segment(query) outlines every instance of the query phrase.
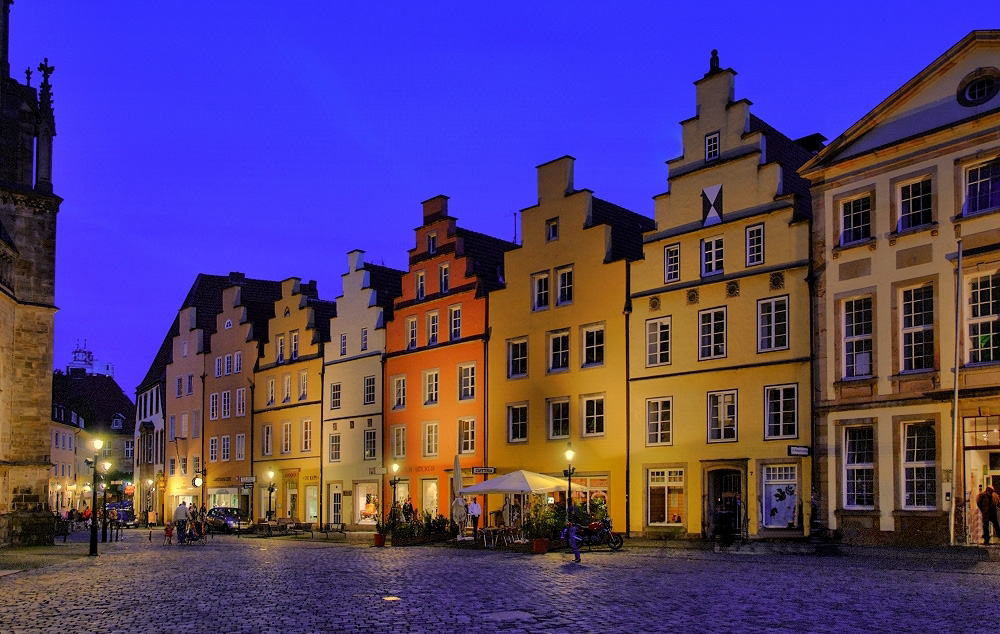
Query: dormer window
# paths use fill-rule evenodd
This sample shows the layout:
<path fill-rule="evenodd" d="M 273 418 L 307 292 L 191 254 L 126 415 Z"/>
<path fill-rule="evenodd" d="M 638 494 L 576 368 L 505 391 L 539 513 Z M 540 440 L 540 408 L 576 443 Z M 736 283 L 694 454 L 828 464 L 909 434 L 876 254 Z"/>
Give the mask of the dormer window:
<path fill-rule="evenodd" d="M 711 161 L 716 159 L 719 157 L 720 149 L 720 135 L 718 131 L 705 136 L 705 161 Z"/>

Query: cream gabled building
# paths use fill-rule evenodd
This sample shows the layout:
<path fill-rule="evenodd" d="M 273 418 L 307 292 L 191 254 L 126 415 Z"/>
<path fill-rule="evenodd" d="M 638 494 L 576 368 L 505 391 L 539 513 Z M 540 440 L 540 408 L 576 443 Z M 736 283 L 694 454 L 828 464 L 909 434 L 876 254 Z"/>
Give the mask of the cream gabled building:
<path fill-rule="evenodd" d="M 964 540 L 977 541 L 969 510 L 982 484 L 1000 485 L 1000 184 L 1000 30 L 972 32 L 890 96 L 807 163 L 799 172 L 812 181 L 816 348 L 816 457 L 819 468 L 819 521 L 847 541 L 938 544 Z"/>
<path fill-rule="evenodd" d="M 330 321 L 329 327 L 333 344 L 325 346 L 322 445 L 324 511 L 323 524 L 345 524 L 349 530 L 372 530 L 376 519 L 375 511 L 383 485 L 382 434 L 382 367 L 386 345 L 385 324 L 393 317 L 393 300 L 401 294 L 402 271 L 364 262 L 364 251 L 355 250 L 348 253 L 348 272 L 342 276 L 342 295 L 336 299 L 337 313 Z M 365 382 L 369 376 L 374 391 L 366 401 Z"/>
<path fill-rule="evenodd" d="M 574 187 L 574 158 L 566 156 L 537 167 L 538 203 L 522 211 L 522 246 L 504 255 L 504 288 L 489 293 L 487 464 L 501 473 L 524 469 L 561 477 L 569 465 L 565 451 L 572 442 L 573 455 L 572 498 L 578 512 L 608 513 L 619 531 L 625 526 L 627 433 L 627 316 L 629 268 L 641 254 L 642 233 L 653 228 L 652 220 L 594 196 L 592 191 Z M 489 510 L 501 509 L 502 499 L 490 500 Z M 564 504 L 564 492 L 552 495 Z"/>
<path fill-rule="evenodd" d="M 696 116 L 682 122 L 683 155 L 669 162 L 669 191 L 654 198 L 656 230 L 644 236 L 644 259 L 632 265 L 629 381 L 630 391 L 630 532 L 667 537 L 712 537 L 726 521 L 751 537 L 807 535 L 809 529 L 811 477 L 809 275 L 809 207 L 807 184 L 794 172 L 810 155 L 816 136 L 795 143 L 750 113 L 748 99 L 734 100 L 734 70 L 720 68 L 714 50 L 709 71 L 696 84 Z"/>

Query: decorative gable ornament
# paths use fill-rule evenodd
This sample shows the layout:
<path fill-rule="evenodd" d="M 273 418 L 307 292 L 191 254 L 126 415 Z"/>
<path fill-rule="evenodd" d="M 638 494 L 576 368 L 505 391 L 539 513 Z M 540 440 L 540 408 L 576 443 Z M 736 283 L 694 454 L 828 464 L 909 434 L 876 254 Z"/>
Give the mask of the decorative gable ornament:
<path fill-rule="evenodd" d="M 656 311 L 660 310 L 661 304 L 659 296 L 654 296 L 649 298 L 649 309 L 652 311 Z"/>
<path fill-rule="evenodd" d="M 703 226 L 710 226 L 721 223 L 722 203 L 722 184 L 717 184 L 703 189 L 702 193 L 703 207 Z"/>

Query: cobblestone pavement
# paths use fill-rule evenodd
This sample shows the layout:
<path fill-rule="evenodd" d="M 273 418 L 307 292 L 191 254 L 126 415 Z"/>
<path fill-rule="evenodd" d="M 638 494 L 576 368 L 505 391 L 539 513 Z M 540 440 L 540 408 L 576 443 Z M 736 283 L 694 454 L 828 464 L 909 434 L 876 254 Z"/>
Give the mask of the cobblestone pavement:
<path fill-rule="evenodd" d="M 583 564 L 575 564 L 566 551 L 539 556 L 441 547 L 384 548 L 304 540 L 219 537 L 204 544 L 163 546 L 158 533 L 150 544 L 144 532 L 133 531 L 121 542 L 103 545 L 100 558 L 83 557 L 0 577 L 0 632 L 216 632 L 220 634 L 391 631 L 397 632 L 480 631 L 531 632 L 705 632 L 980 631 L 981 599 L 1000 596 L 1000 563 L 959 556 L 879 551 L 843 556 L 781 555 L 631 547 L 614 554 L 606 550 L 583 553 Z"/>

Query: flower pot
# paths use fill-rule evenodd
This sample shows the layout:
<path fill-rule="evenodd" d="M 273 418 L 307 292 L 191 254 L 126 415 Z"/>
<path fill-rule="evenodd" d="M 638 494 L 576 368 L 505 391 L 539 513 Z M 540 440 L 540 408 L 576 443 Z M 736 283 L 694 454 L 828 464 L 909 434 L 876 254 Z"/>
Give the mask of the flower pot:
<path fill-rule="evenodd" d="M 533 554 L 543 554 L 547 552 L 549 543 L 548 545 L 549 540 L 544 538 L 534 538 L 533 541 Z"/>
<path fill-rule="evenodd" d="M 386 535 L 377 533 L 374 536 L 374 545 L 377 547 L 384 547 L 386 540 Z"/>

